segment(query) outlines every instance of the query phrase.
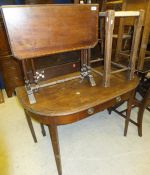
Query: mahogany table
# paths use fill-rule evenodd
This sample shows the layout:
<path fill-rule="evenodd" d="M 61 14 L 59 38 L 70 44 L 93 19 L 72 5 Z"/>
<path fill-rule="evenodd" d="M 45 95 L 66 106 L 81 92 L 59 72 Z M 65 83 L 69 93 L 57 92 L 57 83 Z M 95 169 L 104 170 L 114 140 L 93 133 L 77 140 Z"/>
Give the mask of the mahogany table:
<path fill-rule="evenodd" d="M 56 85 L 43 88 L 39 89 L 38 93 L 35 93 L 35 97 L 37 101 L 35 104 L 30 104 L 24 87 L 19 87 L 16 89 L 16 93 L 20 102 L 30 117 L 32 117 L 41 123 L 48 126 L 53 148 L 57 167 L 59 175 L 62 175 L 61 160 L 59 145 L 58 133 L 57 129 L 58 125 L 60 125 L 72 123 L 93 115 L 98 112 L 108 108 L 119 102 L 126 100 L 128 101 L 128 105 L 127 116 L 125 122 L 124 134 L 126 137 L 130 116 L 131 108 L 133 100 L 134 94 L 134 90 L 138 84 L 138 78 L 135 77 L 132 81 L 128 81 L 120 74 L 114 74 L 111 79 L 111 85 L 108 89 L 102 86 L 102 80 L 99 75 L 94 75 L 96 82 L 97 86 L 91 87 L 88 81 L 84 81 L 82 82 L 78 79 L 73 80 L 62 83 Z"/>

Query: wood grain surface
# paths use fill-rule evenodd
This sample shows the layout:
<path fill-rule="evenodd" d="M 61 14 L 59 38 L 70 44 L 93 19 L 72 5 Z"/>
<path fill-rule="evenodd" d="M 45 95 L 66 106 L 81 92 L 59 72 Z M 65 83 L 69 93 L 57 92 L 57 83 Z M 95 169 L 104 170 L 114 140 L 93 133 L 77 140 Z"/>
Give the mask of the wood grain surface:
<path fill-rule="evenodd" d="M 110 107 L 115 102 L 114 98 L 127 93 L 133 90 L 134 90 L 138 83 L 138 79 L 136 78 L 131 81 L 127 81 L 123 76 L 115 74 L 116 75 L 112 75 L 111 82 L 111 86 L 108 88 L 103 87 L 102 84 L 102 79 L 96 74 L 94 75 L 96 82 L 97 86 L 93 87 L 90 86 L 88 81 L 83 81 L 81 84 L 79 79 L 74 80 L 48 87 L 42 88 L 36 93 L 35 92 L 35 97 L 37 101 L 37 103 L 31 105 L 29 102 L 26 92 L 24 87 L 18 87 L 16 90 L 17 95 L 21 103 L 26 110 L 36 115 L 48 116 L 48 120 L 52 117 L 72 115 L 78 114 L 79 112 L 86 111 L 86 116 L 88 116 L 87 111 L 87 109 L 95 107 L 100 105 L 102 111 L 103 107 L 105 109 L 104 104 L 110 101 L 110 100 L 114 100 L 110 103 Z M 99 112 L 101 110 L 100 109 L 96 108 L 98 109 L 93 112 Z M 129 99 L 127 95 L 123 97 Z"/>
<path fill-rule="evenodd" d="M 8 35 L 11 48 L 13 54 L 16 58 L 21 59 L 31 58 L 62 52 L 83 49 L 94 47 L 96 45 L 98 37 L 98 14 L 99 10 L 98 5 L 94 4 L 90 5 L 86 4 L 86 5 L 73 4 L 71 5 L 39 5 L 17 6 L 3 6 L 2 9 L 3 16 L 7 30 Z"/>

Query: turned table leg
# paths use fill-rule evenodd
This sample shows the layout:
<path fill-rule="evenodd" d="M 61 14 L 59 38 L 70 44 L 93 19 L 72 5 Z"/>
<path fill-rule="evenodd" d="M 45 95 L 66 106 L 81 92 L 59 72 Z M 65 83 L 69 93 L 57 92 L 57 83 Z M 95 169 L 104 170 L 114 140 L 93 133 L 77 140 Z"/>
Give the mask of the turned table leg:
<path fill-rule="evenodd" d="M 132 93 L 128 101 L 127 102 L 127 106 L 126 117 L 125 122 L 124 135 L 125 137 L 127 135 L 128 127 L 130 119 L 130 117 L 132 106 L 134 99 L 135 94 L 135 90 L 133 91 L 132 92 Z"/>
<path fill-rule="evenodd" d="M 53 125 L 48 125 L 50 135 L 52 144 L 55 157 L 56 164 L 57 166 L 58 174 L 61 175 L 62 175 L 61 159 L 60 152 L 59 144 L 59 140 L 58 135 L 57 126 Z"/>

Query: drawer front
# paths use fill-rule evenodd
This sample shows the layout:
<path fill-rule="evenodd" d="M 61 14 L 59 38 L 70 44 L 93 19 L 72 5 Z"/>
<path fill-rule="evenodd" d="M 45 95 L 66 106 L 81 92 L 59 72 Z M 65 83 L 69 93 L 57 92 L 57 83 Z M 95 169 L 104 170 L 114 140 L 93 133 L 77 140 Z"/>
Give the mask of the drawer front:
<path fill-rule="evenodd" d="M 97 113 L 111 107 L 116 104 L 121 102 L 124 101 L 128 100 L 132 92 L 127 92 L 129 93 L 126 93 L 111 100 L 109 100 L 109 101 L 102 104 L 98 105 L 94 107 L 88 108 L 87 110 L 80 112 L 76 114 L 74 114 L 70 116 L 66 116 L 66 120 L 64 120 L 64 117 L 60 117 L 60 119 L 58 116 L 59 121 L 58 119 L 58 124 L 66 124 L 63 122 L 66 122 L 67 124 L 68 120 L 70 124 L 71 123 L 77 121 L 78 121 L 85 118 Z M 55 121 L 56 123 L 56 120 Z"/>
<path fill-rule="evenodd" d="M 118 103 L 128 100 L 132 93 L 132 91 L 131 91 L 127 93 L 126 93 L 111 100 L 109 100 L 109 101 L 102 104 L 98 105 L 94 107 L 89 108 L 86 110 L 72 115 L 64 117 L 65 116 L 61 117 L 59 117 L 54 121 L 57 122 L 59 123 L 57 124 L 65 124 L 69 122 L 70 123 L 77 121 L 78 121 L 85 118 L 97 113 L 104 110 L 109 108 Z M 57 120 L 58 118 L 58 122 Z"/>

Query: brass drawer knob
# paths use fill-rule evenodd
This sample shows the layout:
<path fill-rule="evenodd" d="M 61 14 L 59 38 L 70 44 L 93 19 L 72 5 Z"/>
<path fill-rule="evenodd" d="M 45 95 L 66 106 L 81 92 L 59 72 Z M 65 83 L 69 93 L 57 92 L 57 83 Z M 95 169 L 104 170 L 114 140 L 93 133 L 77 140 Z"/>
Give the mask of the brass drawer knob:
<path fill-rule="evenodd" d="M 121 97 L 119 95 L 117 98 L 116 96 L 116 101 L 117 103 L 121 101 Z"/>
<path fill-rule="evenodd" d="M 88 110 L 88 114 L 91 115 L 94 113 L 94 108 L 89 108 Z"/>

